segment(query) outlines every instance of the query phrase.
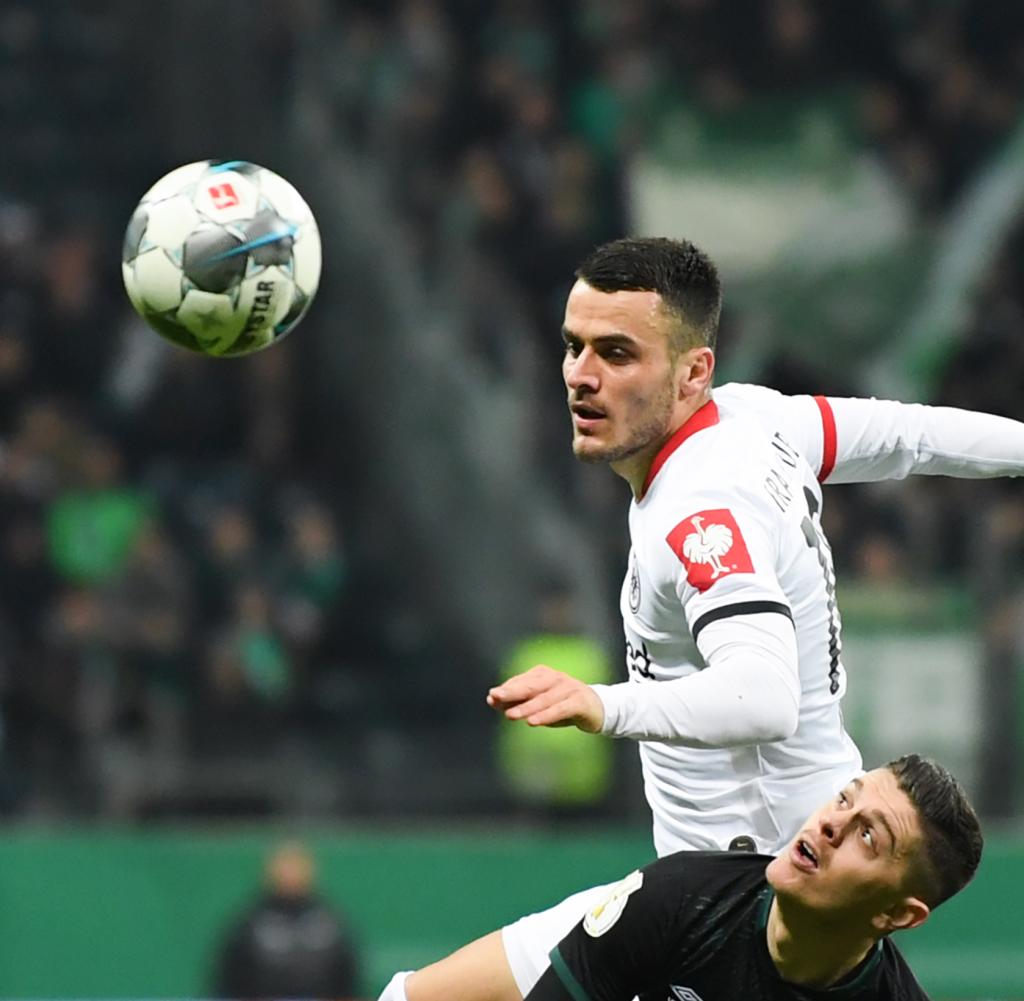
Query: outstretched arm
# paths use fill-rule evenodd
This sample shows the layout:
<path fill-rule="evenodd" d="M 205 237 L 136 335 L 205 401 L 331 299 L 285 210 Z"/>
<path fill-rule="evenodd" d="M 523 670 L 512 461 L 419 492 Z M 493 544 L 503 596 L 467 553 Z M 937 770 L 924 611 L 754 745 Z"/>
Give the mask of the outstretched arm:
<path fill-rule="evenodd" d="M 824 406 L 831 410 L 835 426 L 835 466 L 823 479 L 832 483 L 904 478 L 909 474 L 942 475 L 964 478 L 986 478 L 1024 475 L 1024 424 L 998 416 L 958 409 L 868 399 L 822 398 Z"/>
<path fill-rule="evenodd" d="M 545 666 L 537 666 L 489 690 L 487 703 L 511 720 L 525 720 L 529 725 L 561 726 L 574 725 L 582 730 L 631 739 L 666 741 L 696 747 L 725 747 L 781 740 L 795 732 L 799 713 L 800 691 L 795 634 L 789 618 L 773 613 L 764 613 L 714 621 L 701 631 L 698 643 L 707 665 L 703 671 L 670 681 L 646 684 L 587 685 L 564 673 Z"/>
<path fill-rule="evenodd" d="M 724 410 L 751 415 L 779 431 L 803 454 L 822 482 L 843 483 L 898 479 L 910 474 L 945 475 L 963 478 L 986 478 L 1024 475 L 1024 423 L 989 414 L 947 407 L 937 407 L 883 400 L 799 395 L 790 397 L 762 386 L 727 384 L 715 390 L 715 400 Z"/>
<path fill-rule="evenodd" d="M 394 975 L 376 1001 L 521 1001 L 522 995 L 510 967 L 500 931 L 496 931 L 464 946 L 443 959 L 413 972 L 404 971 Z"/>

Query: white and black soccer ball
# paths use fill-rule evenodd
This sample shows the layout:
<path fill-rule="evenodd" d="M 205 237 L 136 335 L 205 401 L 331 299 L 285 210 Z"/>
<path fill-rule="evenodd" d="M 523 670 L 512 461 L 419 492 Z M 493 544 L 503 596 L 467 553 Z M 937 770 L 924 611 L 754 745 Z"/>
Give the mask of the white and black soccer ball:
<path fill-rule="evenodd" d="M 123 245 L 122 272 L 129 298 L 140 315 L 163 337 L 190 350 L 213 356 L 240 356 L 260 350 L 283 338 L 304 316 L 317 290 L 321 267 L 319 228 L 308 205 L 289 182 L 271 170 L 248 162 L 207 160 L 181 166 L 161 178 L 143 196 L 128 225 Z"/>

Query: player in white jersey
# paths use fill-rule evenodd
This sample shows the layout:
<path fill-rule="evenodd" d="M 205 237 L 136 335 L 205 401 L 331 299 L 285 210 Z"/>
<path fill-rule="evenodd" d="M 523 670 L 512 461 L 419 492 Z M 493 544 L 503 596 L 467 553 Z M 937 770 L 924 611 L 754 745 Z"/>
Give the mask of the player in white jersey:
<path fill-rule="evenodd" d="M 1017 422 L 961 411 L 865 401 L 783 396 L 763 388 L 730 386 L 711 392 L 720 290 L 713 264 L 691 244 L 666 240 L 623 240 L 599 248 L 580 268 L 566 305 L 564 375 L 573 422 L 573 451 L 582 461 L 605 462 L 631 485 L 630 528 L 634 543 L 621 596 L 630 682 L 591 687 L 541 665 L 492 689 L 488 701 L 508 717 L 537 725 L 576 724 L 580 729 L 639 740 L 659 853 L 686 848 L 725 848 L 734 837 L 747 836 L 763 851 L 773 851 L 791 836 L 791 824 L 779 815 L 789 798 L 792 823 L 859 769 L 859 754 L 842 729 L 838 706 L 845 685 L 830 550 L 820 531 L 820 480 L 879 479 L 915 471 L 964 475 L 1010 475 L 1024 471 L 1024 428 Z"/>
<path fill-rule="evenodd" d="M 713 264 L 691 244 L 666 240 L 624 240 L 600 247 L 579 270 L 566 307 L 564 375 L 573 419 L 573 449 L 580 460 L 607 463 L 633 488 L 630 522 L 633 546 L 622 593 L 630 681 L 591 687 L 541 665 L 492 689 L 487 700 L 498 711 L 532 725 L 565 725 L 639 741 L 659 854 L 684 848 L 726 848 L 738 837 L 769 853 L 791 839 L 802 817 L 860 771 L 860 755 L 842 727 L 839 704 L 844 688 L 831 556 L 820 529 L 820 481 L 882 479 L 917 472 L 981 476 L 1024 473 L 1024 427 L 1012 421 L 955 411 L 887 403 L 788 397 L 757 387 L 711 387 L 720 292 Z M 457 982 L 463 1001 L 524 996 L 542 972 L 549 952 L 603 889 L 595 888 L 521 921 L 420 972 L 409 982 L 408 1001 L 443 1001 Z M 403 997 L 403 981 L 397 980 L 387 997 Z"/>
<path fill-rule="evenodd" d="M 821 490 L 807 463 L 779 433 L 768 436 L 750 419 L 723 415 L 710 399 L 681 426 L 658 451 L 630 511 L 631 554 L 620 601 L 630 683 L 598 687 L 605 732 L 638 740 L 648 801 L 653 812 L 655 848 L 660 856 L 684 848 L 725 849 L 737 835 L 751 837 L 757 850 L 770 854 L 786 843 L 800 820 L 861 768 L 860 754 L 843 728 L 839 705 L 847 683 L 840 658 L 840 627 L 831 554 L 820 527 Z"/>
<path fill-rule="evenodd" d="M 638 740 L 658 855 L 686 848 L 724 849 L 738 835 L 749 835 L 758 851 L 773 852 L 783 845 L 800 818 L 860 768 L 860 754 L 843 729 L 839 706 L 847 681 L 840 657 L 840 624 L 831 554 L 820 527 L 820 480 L 866 480 L 925 472 L 964 475 L 1024 473 L 1024 427 L 1014 421 L 962 411 L 868 401 L 785 396 L 762 387 L 729 385 L 721 388 L 674 433 L 652 460 L 641 492 L 630 508 L 631 553 L 620 599 L 629 680 L 636 682 L 693 679 L 672 686 L 595 686 L 604 709 L 603 732 Z M 745 661 L 727 651 L 745 641 L 759 656 Z M 792 619 L 797 657 L 784 648 L 792 627 L 772 614 Z"/>

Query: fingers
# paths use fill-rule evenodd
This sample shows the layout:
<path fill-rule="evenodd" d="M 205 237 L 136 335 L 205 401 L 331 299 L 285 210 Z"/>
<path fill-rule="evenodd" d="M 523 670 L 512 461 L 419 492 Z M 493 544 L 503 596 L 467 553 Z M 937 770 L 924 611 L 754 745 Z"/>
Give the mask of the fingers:
<path fill-rule="evenodd" d="M 487 696 L 487 704 L 504 714 L 508 720 L 522 720 L 531 726 L 556 726 L 575 725 L 590 732 L 598 732 L 603 721 L 603 708 L 597 696 L 589 686 L 570 676 L 541 664 L 491 689 Z"/>
<path fill-rule="evenodd" d="M 514 676 L 501 684 L 490 689 L 487 698 L 488 704 L 493 708 L 500 709 L 517 705 L 550 689 L 559 679 L 568 677 L 543 665 L 539 665 L 525 672 Z"/>
<path fill-rule="evenodd" d="M 509 720 L 524 720 L 532 726 L 551 725 L 560 721 L 570 720 L 577 708 L 572 697 L 573 693 L 564 691 L 561 686 L 539 694 L 505 710 L 504 715 Z"/>
<path fill-rule="evenodd" d="M 577 698 L 569 697 L 546 703 L 539 702 L 535 705 L 530 705 L 507 711 L 505 716 L 510 719 L 522 718 L 530 727 L 549 726 L 569 726 L 577 724 L 582 708 Z M 516 717 L 516 713 L 522 714 Z"/>

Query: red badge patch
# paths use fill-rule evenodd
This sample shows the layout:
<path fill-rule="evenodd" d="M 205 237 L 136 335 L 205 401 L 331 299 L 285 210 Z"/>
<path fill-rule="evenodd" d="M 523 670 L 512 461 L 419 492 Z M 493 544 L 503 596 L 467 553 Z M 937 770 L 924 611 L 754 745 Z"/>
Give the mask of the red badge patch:
<path fill-rule="evenodd" d="M 701 592 L 707 591 L 717 580 L 735 573 L 753 573 L 754 569 L 747 547 L 734 517 L 728 509 L 713 509 L 701 511 L 682 520 L 667 536 L 669 546 L 686 568 L 688 582 Z"/>

